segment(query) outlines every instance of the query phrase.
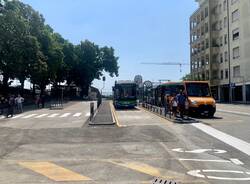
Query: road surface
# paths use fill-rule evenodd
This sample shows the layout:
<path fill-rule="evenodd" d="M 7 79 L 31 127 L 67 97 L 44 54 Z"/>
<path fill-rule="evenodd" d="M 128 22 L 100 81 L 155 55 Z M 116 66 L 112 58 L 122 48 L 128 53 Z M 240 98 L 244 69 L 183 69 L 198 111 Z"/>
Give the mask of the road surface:
<path fill-rule="evenodd" d="M 156 115 L 139 108 L 130 110 L 115 110 L 110 106 L 115 120 L 117 120 L 117 125 L 103 126 L 90 126 L 87 121 L 89 114 L 89 102 L 79 102 L 71 105 L 62 110 L 51 111 L 46 109 L 27 112 L 18 117 L 0 120 L 0 183 L 18 184 L 22 183 L 55 184 L 59 183 L 114 184 L 149 184 L 157 178 L 174 181 L 186 184 L 219 184 L 223 183 L 230 184 L 250 184 L 250 132 L 250 116 L 230 112 L 227 105 L 218 107 L 219 111 L 214 119 L 199 119 L 202 123 L 186 124 L 179 124 L 168 121 Z M 244 112 L 241 108 L 238 112 Z M 239 107 L 244 109 L 248 107 Z"/>

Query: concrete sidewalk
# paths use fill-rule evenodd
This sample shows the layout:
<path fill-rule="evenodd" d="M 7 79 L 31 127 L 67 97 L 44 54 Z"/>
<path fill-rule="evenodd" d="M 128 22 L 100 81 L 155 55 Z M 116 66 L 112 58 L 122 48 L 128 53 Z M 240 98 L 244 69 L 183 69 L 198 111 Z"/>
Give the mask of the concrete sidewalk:
<path fill-rule="evenodd" d="M 97 111 L 97 112 L 93 119 L 89 124 L 92 125 L 114 125 L 115 123 L 113 119 L 111 110 L 110 101 L 103 101 L 103 102 Z"/>

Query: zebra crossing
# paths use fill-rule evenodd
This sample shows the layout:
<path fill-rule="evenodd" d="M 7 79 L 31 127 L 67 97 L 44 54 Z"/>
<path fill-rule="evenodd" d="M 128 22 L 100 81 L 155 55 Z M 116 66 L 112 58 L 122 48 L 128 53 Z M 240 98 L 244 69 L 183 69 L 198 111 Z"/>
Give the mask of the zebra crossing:
<path fill-rule="evenodd" d="M 33 113 L 35 114 L 24 114 L 26 113 L 22 114 L 16 115 L 11 118 L 8 119 L 34 119 L 32 118 L 37 119 L 46 118 L 50 119 L 55 118 L 70 118 L 68 117 L 78 118 L 84 115 L 82 114 L 84 113 L 78 112 L 72 113 L 66 112 L 64 113 L 54 113 L 48 114 L 50 113 L 37 114 Z M 3 116 L 0 116 L 0 120 L 4 119 L 7 117 Z M 85 116 L 86 117 L 90 116 L 90 114 L 88 113 L 86 113 Z"/>

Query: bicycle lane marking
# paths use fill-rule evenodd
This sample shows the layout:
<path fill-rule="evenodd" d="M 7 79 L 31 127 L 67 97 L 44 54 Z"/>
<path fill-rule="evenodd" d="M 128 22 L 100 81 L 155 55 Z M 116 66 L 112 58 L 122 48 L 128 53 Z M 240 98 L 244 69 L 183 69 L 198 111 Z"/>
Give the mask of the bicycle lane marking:
<path fill-rule="evenodd" d="M 190 124 L 193 126 L 209 135 L 227 144 L 250 156 L 250 145 L 249 143 L 244 141 L 240 139 L 227 134 L 216 129 L 201 123 L 196 123 L 194 124 Z"/>

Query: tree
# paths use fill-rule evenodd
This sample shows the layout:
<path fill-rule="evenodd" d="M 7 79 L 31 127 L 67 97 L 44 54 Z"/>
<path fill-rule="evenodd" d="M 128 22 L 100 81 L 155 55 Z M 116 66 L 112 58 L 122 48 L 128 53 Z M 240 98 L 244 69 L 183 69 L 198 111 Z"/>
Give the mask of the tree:
<path fill-rule="evenodd" d="M 27 26 L 26 22 L 22 19 L 14 12 L 6 10 L 4 10 L 4 14 L 0 17 L 0 64 L 0 70 L 3 76 L 3 84 L 5 91 L 8 87 L 8 82 L 10 78 L 13 79 L 16 77 L 16 70 L 19 65 L 21 62 L 22 55 L 23 50 L 22 46 L 25 39 L 27 35 Z"/>
<path fill-rule="evenodd" d="M 193 80 L 192 75 L 190 74 L 186 74 L 184 77 L 183 76 L 181 80 L 185 81 L 189 81 Z"/>

